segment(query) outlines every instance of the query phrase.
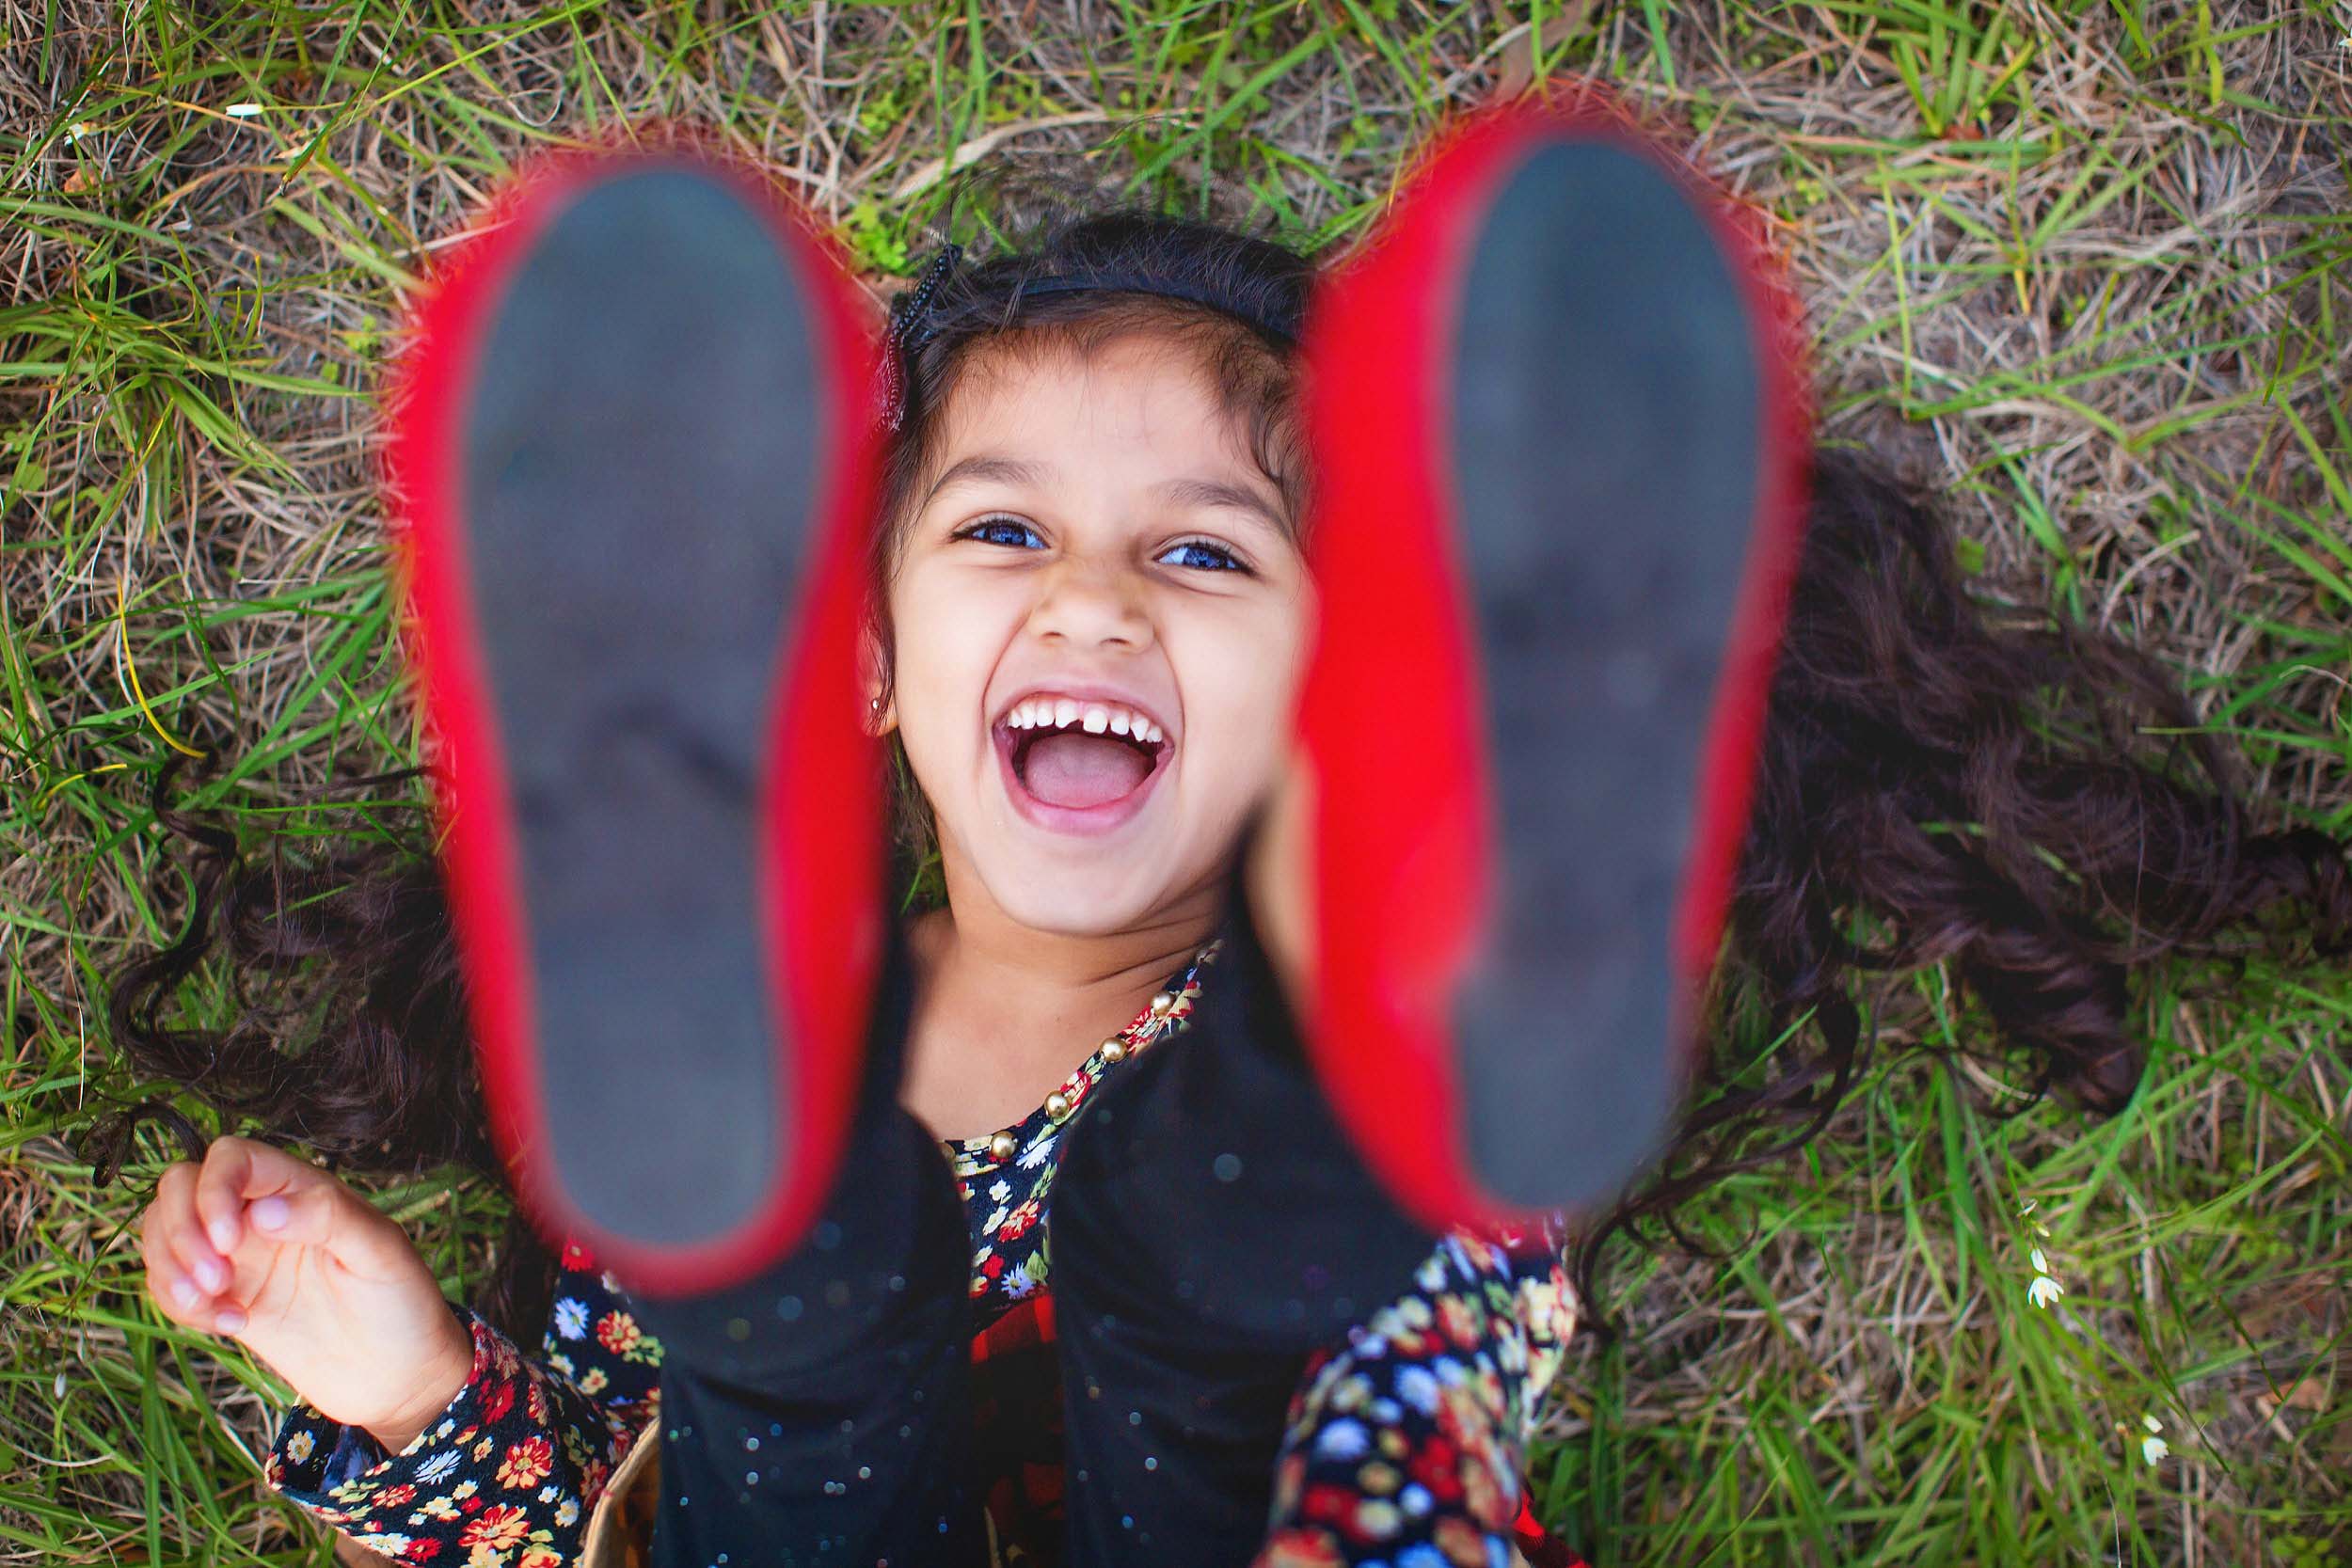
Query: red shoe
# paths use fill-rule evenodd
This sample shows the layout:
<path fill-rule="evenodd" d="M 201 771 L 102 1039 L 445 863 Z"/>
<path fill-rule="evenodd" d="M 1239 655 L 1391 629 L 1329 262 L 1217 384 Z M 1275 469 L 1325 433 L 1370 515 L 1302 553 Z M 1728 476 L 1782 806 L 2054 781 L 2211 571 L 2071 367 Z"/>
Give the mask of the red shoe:
<path fill-rule="evenodd" d="M 1339 1117 L 1398 1203 L 1427 1226 L 1516 1224 L 1608 1197 L 1658 1151 L 1676 1106 L 1743 833 L 1764 704 L 1802 535 L 1808 432 L 1795 309 L 1743 215 L 1594 89 L 1570 89 L 1470 116 L 1430 150 L 1372 245 L 1322 283 L 1304 340 L 1319 491 L 1310 562 L 1323 616 L 1302 690 L 1297 730 L 1312 778 L 1317 995 L 1302 1010 L 1310 1049 Z"/>
<path fill-rule="evenodd" d="M 559 153 L 533 164 L 506 186 L 421 306 L 417 349 L 403 372 L 385 477 L 406 504 L 401 531 L 427 717 L 443 739 L 434 777 L 463 975 L 498 1141 L 541 1228 L 581 1240 L 637 1290 L 681 1292 L 735 1282 L 789 1249 L 815 1220 L 845 1145 L 882 934 L 883 781 L 878 746 L 862 730 L 854 649 L 874 496 L 875 351 L 835 253 L 759 176 L 714 150 Z"/>

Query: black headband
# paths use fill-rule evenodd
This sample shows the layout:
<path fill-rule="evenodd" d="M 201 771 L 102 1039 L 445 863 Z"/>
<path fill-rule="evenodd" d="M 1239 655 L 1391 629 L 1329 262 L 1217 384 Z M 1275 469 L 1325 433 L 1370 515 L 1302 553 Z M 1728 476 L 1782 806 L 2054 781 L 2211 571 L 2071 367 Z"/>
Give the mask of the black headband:
<path fill-rule="evenodd" d="M 884 356 L 885 396 L 884 425 L 894 433 L 902 423 L 906 398 L 906 362 L 937 334 L 930 313 L 931 301 L 964 252 L 951 241 L 940 248 L 915 286 L 893 302 Z M 1273 319 L 1238 308 L 1235 302 L 1185 283 L 1117 269 L 1026 280 L 1016 288 L 1011 304 L 1016 312 L 1023 298 L 1048 293 L 1080 292 L 1132 292 L 1192 300 L 1242 321 L 1294 347 L 1298 340 L 1298 324 L 1293 311 Z"/>

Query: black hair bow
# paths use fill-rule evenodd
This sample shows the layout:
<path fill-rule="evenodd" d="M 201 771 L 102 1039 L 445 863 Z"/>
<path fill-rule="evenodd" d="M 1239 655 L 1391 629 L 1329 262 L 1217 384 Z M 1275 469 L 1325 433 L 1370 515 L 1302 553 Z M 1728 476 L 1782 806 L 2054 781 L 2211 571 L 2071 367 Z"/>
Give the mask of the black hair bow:
<path fill-rule="evenodd" d="M 900 428 L 904 416 L 912 357 L 936 334 L 930 317 L 930 302 L 962 255 L 961 247 L 949 241 L 937 252 L 916 285 L 893 301 L 884 356 L 885 392 L 882 418 L 885 428 L 894 433 Z"/>

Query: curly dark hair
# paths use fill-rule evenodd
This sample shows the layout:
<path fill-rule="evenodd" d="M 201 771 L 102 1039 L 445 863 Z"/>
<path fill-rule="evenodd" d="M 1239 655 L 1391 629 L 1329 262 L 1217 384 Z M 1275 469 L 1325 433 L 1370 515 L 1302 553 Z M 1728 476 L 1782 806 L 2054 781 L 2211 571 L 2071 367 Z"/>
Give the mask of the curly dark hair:
<path fill-rule="evenodd" d="M 1675 1208 L 1725 1175 L 1786 1157 L 1820 1132 L 1867 1067 L 1872 1050 L 1846 991 L 1849 971 L 1900 971 L 1947 960 L 1998 1026 L 1993 1049 L 2017 1057 L 2033 1088 L 2110 1114 L 2133 1097 L 2144 1058 L 2127 1025 L 2129 974 L 2173 953 L 2242 953 L 2222 938 L 2284 900 L 2309 911 L 2304 924 L 2253 939 L 2335 955 L 2352 944 L 2344 844 L 2314 830 L 2259 831 L 2234 767 L 2157 661 L 2098 631 L 1977 601 L 1963 589 L 1947 520 L 1935 501 L 1866 453 L 1824 448 L 1816 456 L 1808 531 L 1770 699 L 1751 818 L 1730 905 L 1722 987 L 1753 1001 L 1783 1040 L 1758 1068 L 1754 1041 L 1717 1031 L 1675 1146 L 1652 1175 L 1578 1237 L 1572 1267 L 1589 1307 L 1603 1249 L 1613 1237 L 1673 1234 Z M 272 841 L 266 866 L 248 866 L 230 834 L 167 805 L 184 757 L 171 757 L 153 783 L 157 820 L 194 847 L 193 895 L 183 937 L 111 974 L 108 1022 L 131 1063 L 348 1170 L 415 1174 L 453 1164 L 505 1180 L 488 1139 L 442 881 L 431 852 L 388 841 L 343 846 L 298 866 Z M 886 583 L 915 482 L 933 453 L 939 413 L 982 344 L 1018 353 L 1055 339 L 1085 346 L 1131 330 L 1163 332 L 1195 351 L 1265 472 L 1306 515 L 1291 345 L 1254 325 L 1301 303 L 1315 267 L 1292 250 L 1214 225 L 1131 213 L 1055 219 L 1036 241 L 951 276 L 931 303 L 932 334 L 905 353 L 906 418 L 887 454 L 873 576 Z M 235 972 L 308 966 L 298 1008 L 253 1005 L 225 1032 L 170 1030 L 156 1015 L 217 942 Z M 552 1280 L 551 1259 L 517 1221 L 475 1305 L 511 1333 L 535 1332 Z M 893 738 L 897 841 L 910 898 L 935 896 L 929 815 Z M 1025 289 L 1083 267 L 1159 279 L 1189 296 Z M 103 1170 L 150 1107 L 132 1107 L 95 1135 Z M 1839 920 L 1862 911 L 1889 934 L 1877 948 L 1842 936 Z M 889 648 L 885 598 L 877 593 L 874 633 Z M 295 1015 L 319 1021 L 301 1041 L 283 1026 Z"/>
<path fill-rule="evenodd" d="M 2145 1053 L 2128 1026 L 2130 975 L 2172 955 L 2230 959 L 2240 975 L 2256 949 L 2295 960 L 2352 952 L 2352 877 L 2344 842 L 2311 827 L 2264 832 L 2251 818 L 2239 758 L 2202 726 L 2179 685 L 2155 659 L 2107 634 L 2061 618 L 1978 600 L 1963 589 L 1948 520 L 1932 493 L 1902 482 L 1867 451 L 1817 450 L 1806 533 L 1768 706 L 1747 833 L 1734 879 L 1718 992 L 1762 1017 L 1762 1034 L 1716 1029 L 1673 1144 L 1650 1174 L 1576 1240 L 1572 1273 L 1590 1304 L 1604 1246 L 1613 1238 L 1665 1235 L 1703 1251 L 1674 1221 L 1677 1207 L 1727 1176 L 1789 1158 L 1820 1132 L 1870 1065 L 1873 1042 L 1847 991 L 1850 971 L 1899 974 L 1945 961 L 1996 1027 L 1981 1052 L 2022 1070 L 2024 1094 L 2006 1107 L 2013 1116 L 2052 1092 L 2093 1115 L 2122 1112 L 2141 1084 Z M 1885 934 L 1875 947 L 1842 935 L 1841 920 L 1859 911 Z M 2264 922 L 2280 905 L 2305 920 Z"/>

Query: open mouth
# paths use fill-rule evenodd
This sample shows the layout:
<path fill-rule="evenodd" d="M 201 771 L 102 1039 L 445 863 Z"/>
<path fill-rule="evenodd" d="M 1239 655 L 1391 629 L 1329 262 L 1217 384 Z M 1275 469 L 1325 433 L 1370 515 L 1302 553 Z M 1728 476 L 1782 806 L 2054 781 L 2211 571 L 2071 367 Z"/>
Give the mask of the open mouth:
<path fill-rule="evenodd" d="M 1154 723 L 1147 727 L 1139 715 L 1120 715 L 1119 727 L 1090 727 L 1086 718 L 1061 704 L 1060 716 L 1024 702 L 991 729 L 1009 795 L 1019 813 L 1036 825 L 1058 832 L 1102 832 L 1120 825 L 1138 811 L 1171 761 L 1175 746 Z"/>

